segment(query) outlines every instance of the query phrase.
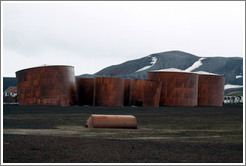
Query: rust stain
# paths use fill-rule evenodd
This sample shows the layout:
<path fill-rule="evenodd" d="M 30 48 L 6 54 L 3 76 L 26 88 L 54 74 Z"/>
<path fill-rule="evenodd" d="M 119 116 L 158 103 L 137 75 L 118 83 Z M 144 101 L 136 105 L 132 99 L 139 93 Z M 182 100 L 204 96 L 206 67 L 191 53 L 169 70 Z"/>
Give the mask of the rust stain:
<path fill-rule="evenodd" d="M 224 91 L 224 87 L 225 79 L 223 76 L 213 75 L 209 75 L 199 74 L 198 76 L 199 80 L 198 87 L 198 106 L 221 106 L 223 105 Z"/>
<path fill-rule="evenodd" d="M 44 66 L 42 67 L 38 67 L 21 70 L 16 72 L 18 99 L 19 105 L 60 105 L 58 106 L 75 105 L 76 103 L 76 85 L 74 71 L 74 67 L 70 66 Z"/>
<path fill-rule="evenodd" d="M 94 94 L 93 105 L 96 106 L 113 106 L 117 107 L 125 105 L 124 104 L 124 79 L 120 78 L 113 78 L 97 77 L 99 78 L 95 78 L 94 85 Z"/>
<path fill-rule="evenodd" d="M 198 88 L 198 75 L 194 73 L 176 72 L 149 72 L 148 75 L 148 79 L 150 80 L 161 81 L 162 85 L 160 97 L 160 106 L 197 106 Z"/>
<path fill-rule="evenodd" d="M 131 82 L 130 87 L 130 95 L 129 99 L 130 101 L 130 105 L 140 106 L 147 107 L 158 107 L 159 105 L 160 94 L 161 88 L 161 82 L 148 80 L 133 79 L 129 82 Z"/>

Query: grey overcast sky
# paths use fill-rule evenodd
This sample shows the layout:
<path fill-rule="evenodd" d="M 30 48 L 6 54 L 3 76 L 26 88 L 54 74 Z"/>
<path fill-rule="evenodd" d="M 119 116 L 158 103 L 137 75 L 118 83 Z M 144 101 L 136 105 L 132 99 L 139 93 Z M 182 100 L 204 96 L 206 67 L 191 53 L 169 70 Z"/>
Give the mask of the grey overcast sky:
<path fill-rule="evenodd" d="M 1 54 L 2 60 L 2 76 L 14 77 L 16 71 L 27 68 L 45 65 L 71 65 L 75 67 L 75 75 L 86 74 L 92 74 L 108 66 L 122 63 L 126 61 L 143 57 L 155 53 L 174 50 L 178 50 L 186 52 L 202 57 L 218 56 L 229 57 L 244 57 L 245 51 L 245 1 L 239 1 L 148 1 L 96 1 L 88 2 L 84 1 L 70 2 L 59 1 L 55 2 L 30 2 L 1 2 L 2 12 L 1 25 L 2 35 L 2 50 Z"/>

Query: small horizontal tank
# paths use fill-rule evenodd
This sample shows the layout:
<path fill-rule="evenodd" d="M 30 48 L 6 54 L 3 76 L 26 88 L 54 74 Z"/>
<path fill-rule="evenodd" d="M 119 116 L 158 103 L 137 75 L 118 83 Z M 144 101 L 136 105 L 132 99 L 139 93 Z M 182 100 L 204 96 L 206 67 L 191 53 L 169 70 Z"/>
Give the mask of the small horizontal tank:
<path fill-rule="evenodd" d="M 132 129 L 136 129 L 137 127 L 137 121 L 135 116 L 129 115 L 108 115 L 92 114 L 88 119 L 86 123 L 86 127 L 91 128 L 121 128 Z"/>

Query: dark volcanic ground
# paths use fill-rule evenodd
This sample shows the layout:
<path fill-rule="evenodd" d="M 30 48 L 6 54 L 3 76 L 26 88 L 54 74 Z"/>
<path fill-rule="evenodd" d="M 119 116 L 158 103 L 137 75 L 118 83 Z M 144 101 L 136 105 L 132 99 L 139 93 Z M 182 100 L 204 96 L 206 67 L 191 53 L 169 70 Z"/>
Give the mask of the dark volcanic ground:
<path fill-rule="evenodd" d="M 230 105 L 222 107 L 167 107 L 151 108 L 129 107 L 81 107 L 25 106 L 19 106 L 3 105 L 3 162 L 6 163 L 243 163 L 243 105 Z M 85 128 L 86 119 L 92 114 L 113 114 L 132 115 L 136 116 L 138 123 L 138 129 L 91 129 Z"/>

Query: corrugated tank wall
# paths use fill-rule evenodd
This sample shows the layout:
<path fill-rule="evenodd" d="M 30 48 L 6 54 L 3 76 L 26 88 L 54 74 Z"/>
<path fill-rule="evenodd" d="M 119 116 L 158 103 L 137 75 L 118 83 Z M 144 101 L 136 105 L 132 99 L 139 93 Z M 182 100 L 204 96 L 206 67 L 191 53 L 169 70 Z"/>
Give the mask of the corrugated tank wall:
<path fill-rule="evenodd" d="M 150 80 L 161 81 L 162 83 L 162 87 L 160 97 L 160 106 L 197 106 L 198 88 L 198 75 L 194 73 L 178 72 L 154 72 L 154 71 L 148 73 L 148 79 Z"/>
<path fill-rule="evenodd" d="M 146 80 L 133 79 L 129 82 L 131 82 L 130 87 L 130 95 L 129 99 L 130 101 L 130 105 L 148 107 L 157 107 L 159 106 L 159 102 L 161 87 L 161 83 L 156 81 Z"/>
<path fill-rule="evenodd" d="M 159 107 L 160 93 L 161 93 L 162 83 L 158 81 L 156 81 L 146 80 L 145 83 L 144 88 L 145 86 L 144 91 L 144 99 L 143 106 L 146 107 Z"/>
<path fill-rule="evenodd" d="M 74 71 L 74 67 L 70 66 L 44 66 L 42 67 L 38 67 L 21 70 L 16 72 L 18 99 L 19 105 L 60 105 L 58 106 L 75 105 L 76 103 L 76 85 Z"/>
<path fill-rule="evenodd" d="M 145 80 L 133 79 L 131 80 L 130 89 L 130 105 L 133 106 L 133 105 L 136 106 L 143 106 L 144 98 L 144 88 Z"/>
<path fill-rule="evenodd" d="M 115 106 L 115 107 L 124 105 L 124 79 L 120 78 L 113 78 L 97 77 L 99 78 L 95 78 L 94 85 L 94 94 L 93 105 L 96 106 Z"/>
<path fill-rule="evenodd" d="M 199 74 L 198 77 L 199 77 L 198 88 L 198 106 L 223 106 L 224 93 L 224 89 L 225 79 L 223 76 L 215 75 L 211 75 Z"/>

